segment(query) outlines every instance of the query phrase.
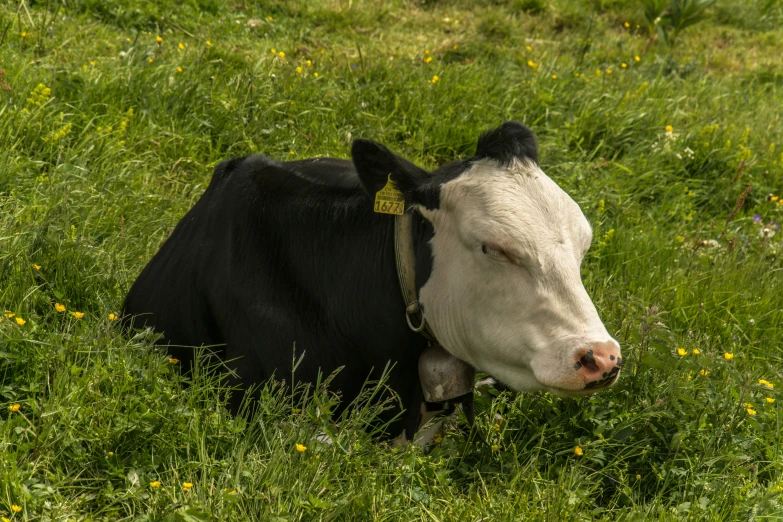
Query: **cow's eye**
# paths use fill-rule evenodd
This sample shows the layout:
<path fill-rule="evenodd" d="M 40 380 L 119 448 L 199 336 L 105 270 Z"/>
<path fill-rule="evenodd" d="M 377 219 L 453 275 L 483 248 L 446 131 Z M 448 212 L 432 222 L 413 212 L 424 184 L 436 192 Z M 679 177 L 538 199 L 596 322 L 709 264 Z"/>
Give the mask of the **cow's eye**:
<path fill-rule="evenodd" d="M 508 255 L 502 250 L 495 248 L 489 247 L 485 244 L 482 244 L 482 253 L 487 256 L 501 261 L 510 261 Z"/>

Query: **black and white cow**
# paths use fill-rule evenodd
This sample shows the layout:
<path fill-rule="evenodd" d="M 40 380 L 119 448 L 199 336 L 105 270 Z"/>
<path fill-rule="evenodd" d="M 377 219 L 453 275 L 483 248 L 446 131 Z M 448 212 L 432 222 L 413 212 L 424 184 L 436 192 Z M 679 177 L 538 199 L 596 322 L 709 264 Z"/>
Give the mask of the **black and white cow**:
<path fill-rule="evenodd" d="M 220 162 L 205 193 L 183 219 L 134 283 L 124 304 L 124 316 L 135 317 L 134 327 L 150 326 L 163 334 L 171 354 L 187 366 L 193 358 L 192 346 L 217 345 L 238 376 L 232 383 L 243 387 L 291 372 L 292 347 L 306 354 L 295 375 L 308 383 L 343 366 L 333 385 L 349 403 L 368 377 L 377 378 L 390 361 L 396 363 L 388 384 L 399 396 L 406 411 L 389 431 L 392 436 L 404 431 L 410 437 L 418 427 L 422 397 L 416 363 L 428 342 L 408 327 L 395 264 L 394 217 L 373 212 L 373 197 L 391 178 L 403 193 L 407 212 L 412 212 L 416 281 L 425 320 L 441 344 L 453 355 L 520 391 L 544 390 L 563 396 L 583 395 L 614 384 L 622 362 L 618 343 L 608 334 L 580 279 L 580 264 L 592 241 L 591 227 L 576 203 L 539 169 L 535 138 L 529 129 L 514 121 L 481 135 L 475 155 L 428 172 L 370 140 L 355 140 L 351 161 L 327 158 L 280 162 L 258 155 Z"/>

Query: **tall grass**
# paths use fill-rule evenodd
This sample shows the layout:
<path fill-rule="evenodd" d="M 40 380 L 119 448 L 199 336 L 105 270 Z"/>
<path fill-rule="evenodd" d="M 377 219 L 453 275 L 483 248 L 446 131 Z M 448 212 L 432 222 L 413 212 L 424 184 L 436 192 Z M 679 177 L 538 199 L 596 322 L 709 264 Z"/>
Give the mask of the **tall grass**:
<path fill-rule="evenodd" d="M 5 3 L 0 9 L 0 308 L 0 515 L 12 520 L 396 520 L 773 519 L 781 514 L 783 479 L 778 388 L 783 385 L 780 270 L 783 157 L 782 31 L 770 2 L 716 3 L 698 24 L 680 33 L 672 49 L 649 39 L 641 4 L 620 1 L 414 2 L 299 1 L 262 4 L 201 1 L 153 2 L 70 0 L 65 2 Z M 308 389 L 292 389 L 291 378 L 265 384 L 255 411 L 233 418 L 224 410 L 225 384 L 208 369 L 217 363 L 205 354 L 202 368 L 186 381 L 148 333 L 126 338 L 117 331 L 114 315 L 134 278 L 204 189 L 218 160 L 255 152 L 282 159 L 328 155 L 346 158 L 352 138 L 371 137 L 426 167 L 473 153 L 478 133 L 511 117 L 529 124 L 539 136 L 543 169 L 578 201 L 595 228 L 595 242 L 582 267 L 585 283 L 611 333 L 622 343 L 627 364 L 617 386 L 590 398 L 560 399 L 544 394 L 481 396 L 477 405 L 487 445 L 471 443 L 458 419 L 431 453 L 379 444 L 364 429 L 384 407 L 369 400 L 381 384 L 371 383 L 351 415 L 334 424 L 328 416 L 338 398 L 325 382 Z"/>

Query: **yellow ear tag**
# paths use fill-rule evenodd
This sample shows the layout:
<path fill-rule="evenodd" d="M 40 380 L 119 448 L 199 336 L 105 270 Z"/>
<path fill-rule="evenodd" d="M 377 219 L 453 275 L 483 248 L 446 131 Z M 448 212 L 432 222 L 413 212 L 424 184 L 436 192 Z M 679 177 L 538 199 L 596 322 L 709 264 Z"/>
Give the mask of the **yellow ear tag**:
<path fill-rule="evenodd" d="M 381 190 L 376 193 L 374 207 L 374 212 L 395 215 L 403 215 L 405 204 L 403 193 L 397 189 L 395 183 L 391 179 L 390 173 L 387 183 Z"/>

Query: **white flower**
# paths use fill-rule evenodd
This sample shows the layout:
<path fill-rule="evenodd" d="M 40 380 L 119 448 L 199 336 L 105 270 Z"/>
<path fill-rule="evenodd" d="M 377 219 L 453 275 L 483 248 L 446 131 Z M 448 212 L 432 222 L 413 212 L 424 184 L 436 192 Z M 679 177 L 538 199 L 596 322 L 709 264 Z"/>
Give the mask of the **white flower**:
<path fill-rule="evenodd" d="M 760 231 L 760 237 L 765 238 L 769 238 L 773 237 L 776 233 L 774 229 L 767 227 L 763 227 Z"/>

